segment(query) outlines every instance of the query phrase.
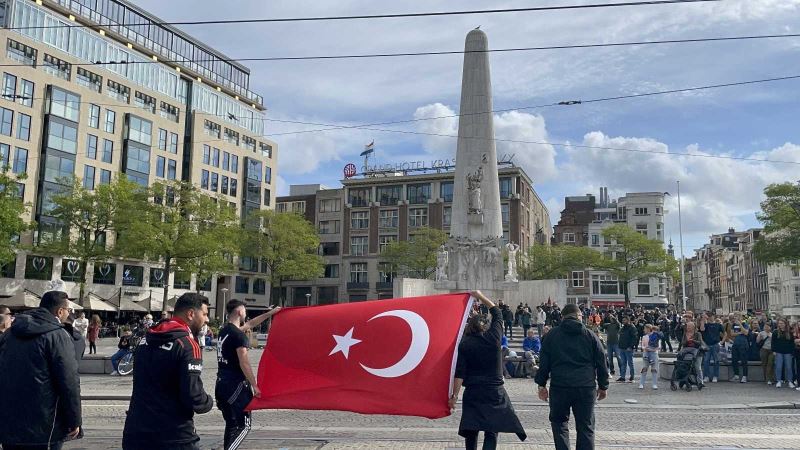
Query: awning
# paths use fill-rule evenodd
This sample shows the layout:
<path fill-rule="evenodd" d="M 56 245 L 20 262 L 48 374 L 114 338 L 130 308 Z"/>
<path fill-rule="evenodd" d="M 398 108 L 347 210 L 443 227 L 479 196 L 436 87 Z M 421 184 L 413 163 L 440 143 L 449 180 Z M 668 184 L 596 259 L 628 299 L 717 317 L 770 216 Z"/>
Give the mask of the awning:
<path fill-rule="evenodd" d="M 86 297 L 84 301 L 84 309 L 92 311 L 99 311 L 116 312 L 117 308 L 113 305 L 103 300 L 94 294 L 90 293 Z"/>
<path fill-rule="evenodd" d="M 34 308 L 38 308 L 42 298 L 38 295 L 26 289 L 19 289 L 13 296 L 3 299 L 2 303 L 10 308 L 26 308 L 30 309 Z M 72 301 L 68 300 L 68 307 L 74 310 L 83 310 L 84 308 L 80 305 Z"/>
<path fill-rule="evenodd" d="M 591 306 L 598 307 L 608 307 L 612 306 L 619 307 L 624 307 L 625 303 L 624 300 L 591 300 Z"/>
<path fill-rule="evenodd" d="M 121 298 L 119 310 L 122 311 L 147 312 L 150 312 L 147 308 L 137 303 L 125 298 Z"/>

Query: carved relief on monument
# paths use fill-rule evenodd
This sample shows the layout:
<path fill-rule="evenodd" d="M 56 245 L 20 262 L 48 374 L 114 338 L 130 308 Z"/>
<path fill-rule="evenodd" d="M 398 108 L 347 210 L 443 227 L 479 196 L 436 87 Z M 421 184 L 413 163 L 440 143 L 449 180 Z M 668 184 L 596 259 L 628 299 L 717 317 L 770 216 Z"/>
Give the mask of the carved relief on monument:
<path fill-rule="evenodd" d="M 508 271 L 505 277 L 505 281 L 512 282 L 518 282 L 517 265 L 517 254 L 520 248 L 520 246 L 514 243 L 508 242 L 505 247 L 508 253 Z"/>
<path fill-rule="evenodd" d="M 481 183 L 483 179 L 483 168 L 479 167 L 476 172 L 467 174 L 466 177 L 468 193 L 468 213 L 478 215 L 482 213 Z"/>

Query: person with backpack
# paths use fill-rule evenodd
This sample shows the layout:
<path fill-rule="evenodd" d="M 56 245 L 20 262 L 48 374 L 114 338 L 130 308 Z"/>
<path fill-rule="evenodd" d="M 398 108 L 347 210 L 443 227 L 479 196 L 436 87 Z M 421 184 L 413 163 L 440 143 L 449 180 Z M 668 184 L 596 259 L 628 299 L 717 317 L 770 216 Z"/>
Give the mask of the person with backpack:
<path fill-rule="evenodd" d="M 641 346 L 643 349 L 643 366 L 641 370 L 639 389 L 644 389 L 646 381 L 648 369 L 652 374 L 652 386 L 653 390 L 658 390 L 658 364 L 659 362 L 658 355 L 660 335 L 657 327 L 646 323 L 644 328 L 645 333 L 641 340 Z"/>

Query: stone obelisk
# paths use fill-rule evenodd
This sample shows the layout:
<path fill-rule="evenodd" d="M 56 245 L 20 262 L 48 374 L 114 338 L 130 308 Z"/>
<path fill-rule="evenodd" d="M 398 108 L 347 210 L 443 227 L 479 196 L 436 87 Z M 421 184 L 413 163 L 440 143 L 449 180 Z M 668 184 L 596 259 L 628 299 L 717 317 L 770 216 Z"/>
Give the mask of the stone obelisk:
<path fill-rule="evenodd" d="M 455 173 L 450 235 L 446 248 L 442 250 L 440 261 L 446 264 L 447 270 L 441 268 L 438 287 L 453 290 L 468 290 L 477 289 L 496 292 L 507 288 L 503 283 L 503 273 L 502 226 L 497 161 L 492 113 L 492 99 L 487 36 L 482 30 L 476 29 L 469 32 L 466 38 L 464 59 Z"/>

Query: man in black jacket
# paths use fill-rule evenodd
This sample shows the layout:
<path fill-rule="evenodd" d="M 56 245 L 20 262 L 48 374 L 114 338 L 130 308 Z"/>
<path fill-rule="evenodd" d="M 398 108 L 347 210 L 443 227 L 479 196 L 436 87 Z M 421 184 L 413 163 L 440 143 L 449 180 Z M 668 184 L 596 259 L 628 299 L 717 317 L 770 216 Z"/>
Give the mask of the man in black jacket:
<path fill-rule="evenodd" d="M 619 346 L 621 358 L 620 369 L 620 378 L 615 381 L 620 382 L 625 382 L 626 371 L 629 370 L 629 377 L 628 382 L 632 384 L 634 377 L 634 369 L 633 354 L 635 349 L 638 344 L 638 332 L 635 326 L 632 324 L 629 316 L 623 316 L 623 326 L 620 331 L 619 342 Z"/>
<path fill-rule="evenodd" d="M 577 305 L 570 304 L 565 306 L 562 311 L 563 320 L 560 326 L 553 328 L 544 339 L 540 356 L 540 366 L 534 380 L 539 387 L 538 395 L 541 400 L 550 402 L 550 419 L 556 450 L 569 450 L 569 430 L 568 425 L 570 409 L 574 415 L 577 434 L 577 450 L 594 449 L 594 410 L 595 398 L 599 401 L 605 399 L 609 383 L 606 360 L 600 339 L 581 323 L 582 315 Z M 550 378 L 550 392 L 546 387 Z"/>
<path fill-rule="evenodd" d="M 177 300 L 172 318 L 161 322 L 147 332 L 144 342 L 137 348 L 134 361 L 133 391 L 123 433 L 123 450 L 198 450 L 199 438 L 196 434 L 193 419 L 195 413 L 201 414 L 209 412 L 213 406 L 213 400 L 204 390 L 201 378 L 203 356 L 195 336 L 208 321 L 208 299 L 200 294 L 186 293 Z"/>
<path fill-rule="evenodd" d="M 64 441 L 78 437 L 81 425 L 80 381 L 72 336 L 63 328 L 62 323 L 70 315 L 67 293 L 51 290 L 43 295 L 38 309 L 17 315 L 9 333 L 0 334 L 0 384 L 5 392 L 0 397 L 0 441 L 5 450 L 22 449 L 30 450 L 61 449 Z"/>

